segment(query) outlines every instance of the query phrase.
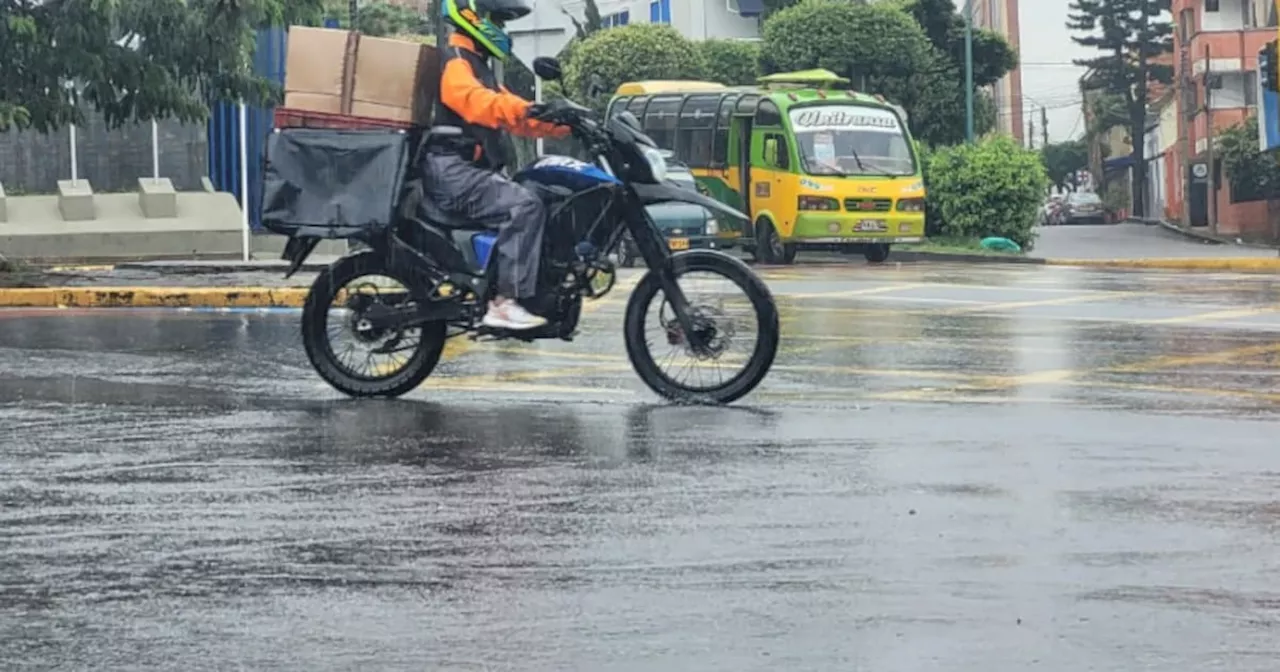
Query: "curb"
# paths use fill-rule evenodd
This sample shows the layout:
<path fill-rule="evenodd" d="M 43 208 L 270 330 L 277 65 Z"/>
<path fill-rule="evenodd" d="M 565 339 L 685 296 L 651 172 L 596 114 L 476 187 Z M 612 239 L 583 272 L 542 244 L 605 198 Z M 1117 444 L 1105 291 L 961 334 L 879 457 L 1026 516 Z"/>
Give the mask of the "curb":
<path fill-rule="evenodd" d="M 1042 265 L 1046 263 L 1046 259 L 1035 257 L 973 254 L 959 254 L 928 252 L 902 251 L 893 251 L 885 263 L 900 262 L 933 261 L 947 261 L 963 263 L 1021 264 Z"/>
<path fill-rule="evenodd" d="M 1103 268 L 1134 269 L 1189 270 L 1233 271 L 1244 272 L 1273 272 L 1280 271 L 1280 258 L 1231 258 L 1161 258 L 1139 259 L 1047 259 L 1045 264 L 1055 266 L 1069 266 Z"/>
<path fill-rule="evenodd" d="M 287 271 L 289 264 L 282 262 L 251 262 L 199 263 L 165 262 L 128 262 L 116 264 L 111 270 L 122 271 L 147 271 L 165 275 L 200 275 L 254 273 L 278 273 L 282 275 Z M 317 273 L 329 267 L 331 262 L 308 261 L 298 268 L 297 273 Z"/>
<path fill-rule="evenodd" d="M 49 287 L 45 288 L 0 288 L 0 308 L 146 308 L 155 307 L 178 308 L 297 308 L 302 306 L 308 293 L 308 288 L 223 287 L 209 288 L 174 287 L 85 287 L 79 288 Z"/>
<path fill-rule="evenodd" d="M 1220 245 L 1226 245 L 1279 252 L 1276 247 L 1255 243 L 1239 242 L 1226 238 L 1181 227 L 1171 222 L 1156 219 L 1153 223 L 1168 231 L 1189 239 L 1209 244 Z"/>

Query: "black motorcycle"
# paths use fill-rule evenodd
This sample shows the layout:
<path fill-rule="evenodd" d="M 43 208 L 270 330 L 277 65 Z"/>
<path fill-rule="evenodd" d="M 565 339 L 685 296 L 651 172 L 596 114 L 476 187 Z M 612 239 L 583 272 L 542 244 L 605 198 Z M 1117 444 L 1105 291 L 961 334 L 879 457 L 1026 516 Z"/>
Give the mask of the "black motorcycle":
<path fill-rule="evenodd" d="M 574 339 L 585 299 L 600 299 L 614 287 L 617 272 L 609 257 L 626 234 L 649 269 L 635 287 L 624 312 L 625 349 L 634 368 L 648 386 L 666 399 L 698 403 L 729 403 L 751 392 L 768 375 L 778 348 L 779 318 L 775 302 L 765 283 L 741 261 L 718 251 L 700 250 L 673 253 L 644 206 L 680 200 L 746 220 L 747 216 L 713 199 L 665 180 L 666 159 L 630 112 L 601 121 L 589 109 L 563 99 L 547 106 L 539 120 L 568 127 L 594 160 L 590 163 L 563 156 L 546 156 L 513 177 L 542 198 L 548 210 L 537 296 L 530 307 L 549 322 L 528 332 L 492 329 L 480 324 L 496 279 L 495 222 L 473 221 L 448 213 L 421 196 L 422 175 L 416 155 L 437 136 L 459 134 L 459 129 L 433 128 L 426 139 L 407 132 L 280 129 L 270 138 L 264 184 L 263 221 L 268 229 L 291 236 L 283 257 L 292 263 L 286 277 L 297 271 L 322 238 L 352 238 L 365 246 L 320 272 L 303 307 L 302 332 L 306 354 L 321 377 L 338 390 L 353 397 L 398 396 L 417 388 L 437 366 L 448 338 L 466 335 L 473 339 Z M 695 275 L 714 276 L 738 292 L 716 291 L 708 297 L 691 296 L 684 284 Z M 533 69 L 542 79 L 558 79 L 561 71 L 555 59 L 538 58 Z M 336 349 L 329 332 L 343 326 L 355 337 L 350 348 Z M 746 313 L 755 328 L 748 335 L 732 314 Z M 674 373 L 661 366 L 679 355 L 688 361 Z M 346 355 L 358 347 L 367 349 L 362 361 L 349 361 Z M 666 346 L 670 352 L 654 354 L 654 345 Z M 333 308 L 346 312 L 335 320 Z M 361 280 L 380 275 L 382 282 Z"/>

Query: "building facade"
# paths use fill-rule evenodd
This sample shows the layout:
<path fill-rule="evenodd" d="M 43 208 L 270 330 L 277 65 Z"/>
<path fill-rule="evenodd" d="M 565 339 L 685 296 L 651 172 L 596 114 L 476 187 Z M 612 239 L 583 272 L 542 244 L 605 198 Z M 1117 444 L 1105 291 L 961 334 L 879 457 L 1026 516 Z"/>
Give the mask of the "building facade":
<path fill-rule="evenodd" d="M 1026 132 L 1023 104 L 1022 74 L 1020 69 L 1015 69 L 990 88 L 995 103 L 997 118 L 997 131 L 1011 135 L 1022 143 Z M 1020 48 L 1020 30 L 1018 10 L 1018 0 L 973 0 L 973 18 L 975 26 L 997 32 L 1006 38 L 1016 51 Z"/>
<path fill-rule="evenodd" d="M 1213 206 L 1213 218 L 1219 233 L 1246 236 L 1269 233 L 1266 201 L 1237 201 L 1218 170 L 1217 189 L 1205 199 L 1195 198 L 1188 193 L 1190 166 L 1207 162 L 1210 137 L 1257 114 L 1257 104 L 1261 89 L 1257 73 L 1257 54 L 1266 43 L 1276 39 L 1276 8 L 1272 0 L 1173 0 L 1172 9 L 1175 22 L 1175 67 L 1185 92 L 1176 102 L 1186 141 L 1178 155 L 1174 193 L 1169 199 L 1169 210 L 1181 215 L 1185 212 L 1192 223 L 1200 223 L 1210 216 L 1209 205 Z M 1206 83 L 1205 72 L 1213 74 Z"/>
<path fill-rule="evenodd" d="M 755 39 L 759 37 L 761 16 L 764 9 L 762 0 L 595 0 L 605 26 L 610 27 L 639 23 L 660 23 L 670 25 L 687 38 L 698 40 L 722 38 Z M 534 0 L 534 11 L 530 16 L 509 25 L 516 53 L 523 61 L 530 62 L 534 57 L 558 54 L 574 35 L 574 27 L 570 16 L 582 21 L 585 11 L 585 0 Z"/>

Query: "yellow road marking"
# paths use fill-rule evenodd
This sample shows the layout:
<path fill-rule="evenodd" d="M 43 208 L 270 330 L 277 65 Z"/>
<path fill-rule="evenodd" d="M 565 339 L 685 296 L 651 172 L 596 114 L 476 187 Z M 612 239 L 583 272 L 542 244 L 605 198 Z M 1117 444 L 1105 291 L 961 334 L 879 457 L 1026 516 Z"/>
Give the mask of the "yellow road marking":
<path fill-rule="evenodd" d="M 301 307 L 309 290 L 299 287 L 277 288 L 251 287 L 220 287 L 206 288 L 184 287 L 85 287 L 81 288 L 24 288 L 0 289 L 0 307 L 37 307 L 54 308 L 75 307 L 96 308 L 119 307 L 197 307 L 228 308 Z"/>
<path fill-rule="evenodd" d="M 799 293 L 777 292 L 777 296 L 781 296 L 791 299 L 835 299 L 879 294 L 928 287 L 928 283 L 905 283 L 901 284 L 851 290 L 813 293 Z"/>
<path fill-rule="evenodd" d="M 1149 373 L 1160 370 L 1214 364 L 1226 363 L 1244 358 L 1280 352 L 1280 343 L 1263 344 L 1247 346 L 1214 352 L 1191 355 L 1170 355 L 1155 357 L 1125 365 L 1102 367 L 1094 370 L 1095 372 L 1118 373 Z"/>
<path fill-rule="evenodd" d="M 1141 320 L 1137 323 L 1148 324 L 1180 324 L 1216 322 L 1238 318 L 1246 318 L 1275 313 L 1280 311 L 1280 303 L 1275 305 L 1247 308 L 1224 310 L 1177 317 L 1147 320 Z"/>

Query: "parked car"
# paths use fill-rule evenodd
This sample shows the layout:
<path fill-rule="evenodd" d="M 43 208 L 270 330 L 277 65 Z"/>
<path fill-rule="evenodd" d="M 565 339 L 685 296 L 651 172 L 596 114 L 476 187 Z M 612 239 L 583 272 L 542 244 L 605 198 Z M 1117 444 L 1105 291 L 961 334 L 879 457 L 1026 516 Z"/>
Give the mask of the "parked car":
<path fill-rule="evenodd" d="M 676 252 L 691 249 L 722 249 L 726 247 L 718 237 L 719 229 L 717 220 L 704 207 L 683 203 L 671 202 L 648 206 L 647 211 L 666 236 L 669 248 Z M 677 161 L 667 152 L 668 180 L 691 190 L 697 190 L 697 183 L 688 166 Z M 619 264 L 625 267 L 633 267 L 639 255 L 628 234 L 620 243 L 617 254 Z"/>
<path fill-rule="evenodd" d="M 1103 224 L 1107 222 L 1107 216 L 1106 209 L 1102 200 L 1096 193 L 1088 192 L 1077 192 L 1069 195 L 1066 200 L 1065 224 Z"/>

